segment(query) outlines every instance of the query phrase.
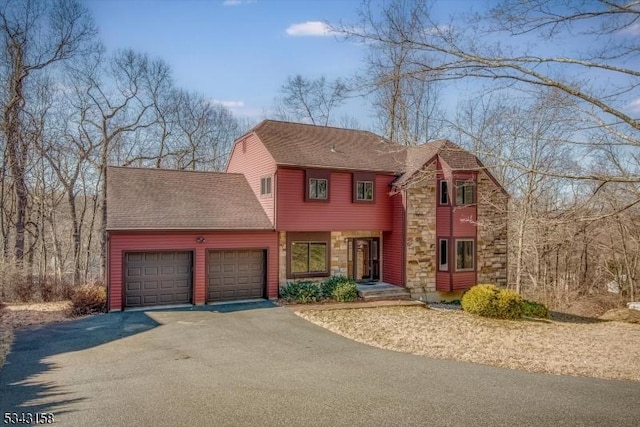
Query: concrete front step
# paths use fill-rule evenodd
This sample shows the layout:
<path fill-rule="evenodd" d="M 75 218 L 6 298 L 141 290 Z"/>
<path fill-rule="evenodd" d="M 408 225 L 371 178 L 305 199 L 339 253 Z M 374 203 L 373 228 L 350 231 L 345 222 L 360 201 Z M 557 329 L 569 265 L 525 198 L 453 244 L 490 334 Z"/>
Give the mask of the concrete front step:
<path fill-rule="evenodd" d="M 407 301 L 411 300 L 410 294 L 391 294 L 387 295 L 368 295 L 362 296 L 363 300 L 368 302 L 369 301 L 383 301 L 390 300 L 403 301 Z"/>
<path fill-rule="evenodd" d="M 396 300 L 411 300 L 410 293 L 404 288 L 384 283 L 379 283 L 371 285 L 358 285 L 358 295 L 365 301 Z"/>

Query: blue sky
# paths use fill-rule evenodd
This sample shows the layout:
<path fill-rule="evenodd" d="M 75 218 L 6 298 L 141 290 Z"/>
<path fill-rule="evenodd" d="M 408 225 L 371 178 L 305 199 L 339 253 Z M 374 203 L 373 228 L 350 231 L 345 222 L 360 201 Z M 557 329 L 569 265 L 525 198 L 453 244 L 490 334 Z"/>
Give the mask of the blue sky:
<path fill-rule="evenodd" d="M 281 86 L 289 75 L 301 74 L 306 77 L 315 78 L 323 75 L 330 79 L 352 76 L 363 64 L 362 60 L 367 51 L 364 45 L 338 40 L 334 35 L 327 35 L 321 21 L 337 23 L 341 20 L 355 22 L 360 0 L 311 0 L 307 1 L 281 0 L 162 0 L 158 1 L 86 0 L 85 3 L 93 15 L 100 31 L 100 36 L 109 51 L 122 48 L 131 48 L 163 59 L 171 65 L 177 86 L 202 93 L 208 98 L 225 103 L 236 115 L 260 119 L 264 110 L 270 107 Z M 350 102 L 350 114 L 365 122 L 369 113 L 367 104 L 362 100 Z"/>
<path fill-rule="evenodd" d="M 364 66 L 364 59 L 368 52 L 366 45 L 342 40 L 326 32 L 322 22 L 339 23 L 356 23 L 361 0 L 91 0 L 84 0 L 94 17 L 99 28 L 101 38 L 109 51 L 128 47 L 161 58 L 170 64 L 177 86 L 202 93 L 209 99 L 226 105 L 239 117 L 247 117 L 254 121 L 264 118 L 265 111 L 272 106 L 281 86 L 289 75 L 300 74 L 308 78 L 326 77 L 330 79 L 352 76 Z M 337 114 L 355 117 L 362 127 L 373 128 L 372 112 L 369 103 L 360 97 L 352 100 Z M 464 12 L 473 7 L 482 7 L 493 0 L 448 0 L 437 4 L 436 14 L 445 17 L 451 12 Z M 529 38 L 528 42 L 538 46 L 545 55 L 566 53 L 573 50 L 584 39 L 569 37 L 562 43 L 551 45 L 544 41 Z M 443 101 L 449 112 L 455 111 L 458 92 L 467 95 L 478 87 L 472 82 L 462 81 L 448 85 Z M 640 111 L 640 97 L 628 105 L 633 112 Z M 638 35 L 640 27 L 632 27 L 633 34 L 618 34 L 626 37 Z"/>

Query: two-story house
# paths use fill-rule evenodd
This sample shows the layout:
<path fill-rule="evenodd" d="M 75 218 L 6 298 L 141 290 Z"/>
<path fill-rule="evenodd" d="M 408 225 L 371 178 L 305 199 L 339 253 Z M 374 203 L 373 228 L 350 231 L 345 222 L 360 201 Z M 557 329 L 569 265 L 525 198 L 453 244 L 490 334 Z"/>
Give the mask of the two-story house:
<path fill-rule="evenodd" d="M 297 279 L 321 280 L 331 275 L 346 275 L 362 283 L 382 282 L 407 288 L 414 298 L 439 300 L 443 294 L 463 290 L 479 282 L 506 284 L 506 236 L 507 194 L 477 158 L 449 141 L 441 140 L 414 147 L 397 145 L 371 132 L 265 120 L 235 142 L 225 173 L 217 173 L 109 167 L 107 208 L 109 309 L 116 310 L 131 307 L 185 303 L 197 304 L 253 298 L 277 298 L 278 287 Z"/>

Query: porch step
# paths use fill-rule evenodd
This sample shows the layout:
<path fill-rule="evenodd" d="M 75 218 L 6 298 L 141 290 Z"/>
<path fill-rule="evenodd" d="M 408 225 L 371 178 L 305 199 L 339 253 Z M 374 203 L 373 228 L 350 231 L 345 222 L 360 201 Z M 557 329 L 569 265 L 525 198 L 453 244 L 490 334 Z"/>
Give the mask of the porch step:
<path fill-rule="evenodd" d="M 358 295 L 365 301 L 395 300 L 411 300 L 411 296 L 409 292 L 406 288 L 396 286 L 384 283 L 378 283 L 373 285 L 358 285 Z"/>

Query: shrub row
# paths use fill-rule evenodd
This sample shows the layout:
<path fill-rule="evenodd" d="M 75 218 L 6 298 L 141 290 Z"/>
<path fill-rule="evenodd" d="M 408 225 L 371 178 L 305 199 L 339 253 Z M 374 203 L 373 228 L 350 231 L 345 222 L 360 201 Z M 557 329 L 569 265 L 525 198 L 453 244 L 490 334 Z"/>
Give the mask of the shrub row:
<path fill-rule="evenodd" d="M 479 284 L 469 289 L 462 297 L 461 304 L 464 311 L 486 317 L 506 319 L 518 319 L 523 316 L 541 318 L 549 318 L 549 311 L 544 305 L 539 303 L 523 300 L 520 295 L 511 290 L 505 289 L 500 289 L 494 285 L 488 284 Z"/>
<path fill-rule="evenodd" d="M 291 282 L 280 288 L 280 297 L 289 302 L 306 304 L 316 302 L 322 299 L 334 299 L 339 302 L 349 302 L 357 300 L 357 289 L 356 284 L 353 280 L 343 276 L 333 276 L 320 283 L 302 280 Z"/>
<path fill-rule="evenodd" d="M 70 298 L 72 291 L 72 287 L 67 283 L 50 275 L 41 276 L 24 271 L 17 268 L 13 265 L 6 263 L 0 262 L 0 298 L 7 302 L 55 301 Z"/>
<path fill-rule="evenodd" d="M 78 316 L 103 312 L 106 310 L 107 293 L 106 287 L 100 284 L 87 284 L 76 288 L 71 297 L 72 306 L 71 309 L 71 315 Z"/>

